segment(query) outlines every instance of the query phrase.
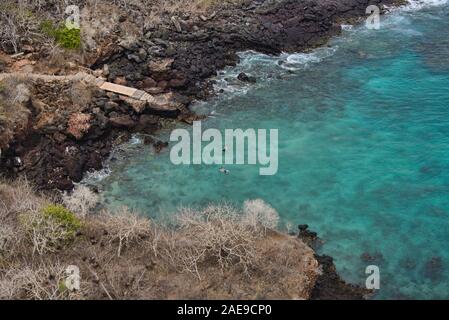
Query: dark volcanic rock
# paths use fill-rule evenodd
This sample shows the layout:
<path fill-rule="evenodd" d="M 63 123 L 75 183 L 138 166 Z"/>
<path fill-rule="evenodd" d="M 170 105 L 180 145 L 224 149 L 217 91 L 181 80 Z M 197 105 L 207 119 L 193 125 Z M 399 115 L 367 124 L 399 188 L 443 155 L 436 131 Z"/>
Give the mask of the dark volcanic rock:
<path fill-rule="evenodd" d="M 311 300 L 362 300 L 373 294 L 373 291 L 347 283 L 341 279 L 337 272 L 332 258 L 324 255 L 315 255 L 316 258 L 323 270 L 322 275 L 318 277 L 317 281 L 311 295 Z"/>
<path fill-rule="evenodd" d="M 258 82 L 257 81 L 256 78 L 248 75 L 247 74 L 242 72 L 242 73 L 239 74 L 237 78 L 239 78 L 237 79 L 243 82 L 254 83 Z"/>
<path fill-rule="evenodd" d="M 364 15 L 368 5 L 394 4 L 397 0 L 307 0 L 303 1 L 291 0 L 279 0 L 277 1 L 256 1 L 233 6 L 224 4 L 217 8 L 217 13 L 211 18 L 189 21 L 188 26 L 189 32 L 177 32 L 172 27 L 172 17 L 165 17 L 165 23 L 145 34 L 137 46 L 127 46 L 121 55 L 115 54 L 108 58 L 104 57 L 97 60 L 108 64 L 111 74 L 109 79 L 121 81 L 122 75 L 128 75 L 127 80 L 134 86 L 139 86 L 153 93 L 161 93 L 171 89 L 198 98 L 202 98 L 207 95 L 211 88 L 207 80 L 225 66 L 232 66 L 238 63 L 237 51 L 253 50 L 269 54 L 278 54 L 282 52 L 293 52 L 302 51 L 323 44 L 328 38 L 341 32 L 340 22 L 347 20 L 351 20 Z M 136 74 L 142 74 L 148 83 L 137 83 Z M 254 82 L 254 78 L 242 75 L 240 80 Z M 97 64 L 92 67 L 102 67 Z"/>
<path fill-rule="evenodd" d="M 299 237 L 308 245 L 312 247 L 316 246 L 317 244 L 318 236 L 316 232 L 313 232 L 307 229 L 310 227 L 307 225 L 300 225 L 298 226 L 299 232 Z"/>
<path fill-rule="evenodd" d="M 369 295 L 373 294 L 373 291 L 345 282 L 338 274 L 332 257 L 315 254 L 315 257 L 322 269 L 322 273 L 318 278 L 312 291 L 310 299 L 313 300 L 359 300 L 366 299 Z M 307 225 L 298 225 L 299 232 L 298 237 L 308 245 L 316 250 L 316 246 L 319 240 L 317 234 L 308 230 L 309 226 Z"/>

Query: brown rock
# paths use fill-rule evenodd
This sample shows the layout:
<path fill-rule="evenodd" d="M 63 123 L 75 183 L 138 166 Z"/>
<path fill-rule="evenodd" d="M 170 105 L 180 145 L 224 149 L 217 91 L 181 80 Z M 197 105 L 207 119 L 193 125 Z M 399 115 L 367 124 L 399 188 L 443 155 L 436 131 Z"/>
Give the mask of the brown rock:
<path fill-rule="evenodd" d="M 157 85 L 157 87 L 158 87 L 164 90 L 167 88 L 168 84 L 168 82 L 164 80 L 163 81 L 159 81 Z"/>
<path fill-rule="evenodd" d="M 68 123 L 68 127 L 67 132 L 69 134 L 78 140 L 82 139 L 82 138 L 89 130 L 91 126 L 90 122 L 91 120 L 91 115 L 82 113 L 75 113 L 70 116 Z"/>
<path fill-rule="evenodd" d="M 120 96 L 120 99 L 123 101 L 133 109 L 136 113 L 141 114 L 145 109 L 147 105 L 147 102 L 123 96 Z"/>
<path fill-rule="evenodd" d="M 124 116 L 119 116 L 110 118 L 110 123 L 113 127 L 118 128 L 124 128 L 129 129 L 135 127 L 136 124 L 129 115 L 122 115 Z"/>
<path fill-rule="evenodd" d="M 37 113 L 40 113 L 44 111 L 47 107 L 47 105 L 39 99 L 34 97 L 32 97 L 31 104 L 32 102 L 32 106 Z"/>
<path fill-rule="evenodd" d="M 160 126 L 159 121 L 159 117 L 154 115 L 146 114 L 142 114 L 139 120 L 138 126 L 138 130 L 144 132 L 151 133 L 158 129 Z"/>
<path fill-rule="evenodd" d="M 148 77 L 143 80 L 143 87 L 145 88 L 149 88 L 154 87 L 158 84 L 157 83 L 154 79 Z"/>
<path fill-rule="evenodd" d="M 182 28 L 180 23 L 178 19 L 178 17 L 174 16 L 172 18 L 171 16 L 171 21 L 175 27 L 175 28 L 177 31 L 178 32 L 182 32 Z"/>
<path fill-rule="evenodd" d="M 62 143 L 66 140 L 66 136 L 63 134 L 59 132 L 57 132 L 53 134 L 53 137 L 55 141 L 59 143 Z"/>
<path fill-rule="evenodd" d="M 118 77 L 116 78 L 115 78 L 113 82 L 116 84 L 126 86 L 127 84 L 127 79 L 126 81 L 125 77 Z"/>
<path fill-rule="evenodd" d="M 186 82 L 186 79 L 173 79 L 169 81 L 169 86 L 173 88 L 177 88 L 185 86 Z"/>
<path fill-rule="evenodd" d="M 162 59 L 153 61 L 148 64 L 148 68 L 150 72 L 155 73 L 160 73 L 167 72 L 171 67 L 174 61 L 174 59 L 169 58 L 167 59 Z"/>
<path fill-rule="evenodd" d="M 55 115 L 53 114 L 48 113 L 44 113 L 39 116 L 35 125 L 34 124 L 34 129 L 38 130 L 42 130 L 47 127 L 53 126 L 55 122 Z"/>
<path fill-rule="evenodd" d="M 168 117 L 176 117 L 179 115 L 182 104 L 177 101 L 173 93 L 167 93 L 151 97 L 148 101 L 148 108 L 154 112 L 155 114 L 159 114 L 164 115 Z"/>
<path fill-rule="evenodd" d="M 34 63 L 27 59 L 23 59 L 18 61 L 14 63 L 13 62 L 12 68 L 11 66 L 12 71 L 20 71 L 26 66 L 30 66 Z"/>

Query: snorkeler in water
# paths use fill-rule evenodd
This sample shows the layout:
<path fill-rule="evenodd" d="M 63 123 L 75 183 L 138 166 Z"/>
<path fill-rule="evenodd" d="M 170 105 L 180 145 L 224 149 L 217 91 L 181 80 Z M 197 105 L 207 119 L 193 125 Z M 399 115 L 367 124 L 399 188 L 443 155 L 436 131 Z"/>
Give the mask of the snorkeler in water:
<path fill-rule="evenodd" d="M 222 168 L 219 169 L 220 172 L 226 174 L 224 175 L 229 175 L 230 173 L 230 171 L 222 167 Z"/>

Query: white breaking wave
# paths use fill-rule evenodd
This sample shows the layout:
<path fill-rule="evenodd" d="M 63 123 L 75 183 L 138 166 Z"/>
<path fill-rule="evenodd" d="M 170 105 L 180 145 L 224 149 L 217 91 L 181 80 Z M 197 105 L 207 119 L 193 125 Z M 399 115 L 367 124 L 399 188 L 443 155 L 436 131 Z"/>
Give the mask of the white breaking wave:
<path fill-rule="evenodd" d="M 107 167 L 97 171 L 91 171 L 87 172 L 85 177 L 82 182 L 83 183 L 95 182 L 99 182 L 111 175 L 112 171 Z"/>
<path fill-rule="evenodd" d="M 332 56 L 337 50 L 339 46 L 334 46 L 330 47 L 319 48 L 307 53 L 283 54 L 279 57 L 284 63 L 281 64 L 281 67 L 285 69 L 294 71 L 303 70 L 311 66 L 310 65 L 322 62 L 323 60 Z"/>
<path fill-rule="evenodd" d="M 138 135 L 134 134 L 131 138 L 129 142 L 130 145 L 137 145 L 142 143 L 142 141 L 140 137 Z"/>
<path fill-rule="evenodd" d="M 248 51 L 240 53 L 240 62 L 236 67 L 228 68 L 219 76 L 215 80 L 214 88 L 218 92 L 222 91 L 232 95 L 244 95 L 252 88 L 260 85 L 269 81 L 286 75 L 290 72 L 304 70 L 312 65 L 320 62 L 333 55 L 339 46 L 332 47 L 326 47 L 318 48 L 307 53 L 296 53 L 292 54 L 284 53 L 278 56 L 270 56 L 252 51 Z M 245 83 L 238 80 L 237 78 L 241 71 L 256 78 L 257 83 Z"/>
<path fill-rule="evenodd" d="M 240 63 L 235 67 L 226 68 L 220 75 L 215 78 L 215 83 L 214 87 L 215 91 L 224 94 L 222 98 L 244 95 L 254 88 L 263 86 L 272 80 L 281 79 L 289 76 L 289 74 L 305 70 L 335 54 L 339 47 L 338 45 L 339 41 L 346 41 L 354 36 L 355 33 L 371 31 L 363 27 L 363 25 L 341 25 L 343 31 L 347 31 L 341 36 L 331 41 L 332 46 L 322 47 L 313 50 L 307 53 L 296 53 L 292 54 L 284 53 L 277 57 L 263 54 L 252 51 L 240 52 Z M 418 36 L 422 34 L 418 31 L 409 26 L 409 17 L 394 13 L 418 11 L 422 9 L 440 6 L 447 4 L 449 0 L 408 0 L 408 3 L 400 7 L 395 7 L 387 8 L 390 17 L 383 20 L 382 23 L 389 28 L 397 32 L 410 36 Z M 237 77 L 241 71 L 257 79 L 257 83 L 245 83 L 238 80 Z"/>
<path fill-rule="evenodd" d="M 424 8 L 426 8 L 444 5 L 448 3 L 448 0 L 407 0 L 408 4 L 404 5 L 399 9 L 406 11 L 413 11 L 420 10 Z"/>

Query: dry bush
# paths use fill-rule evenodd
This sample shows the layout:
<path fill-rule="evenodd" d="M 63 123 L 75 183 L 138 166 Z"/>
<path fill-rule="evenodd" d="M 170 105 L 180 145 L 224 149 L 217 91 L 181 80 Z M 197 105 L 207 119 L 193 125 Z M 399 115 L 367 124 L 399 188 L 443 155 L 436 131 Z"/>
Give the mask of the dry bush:
<path fill-rule="evenodd" d="M 126 208 L 123 207 L 112 213 L 104 211 L 94 219 L 97 228 L 99 227 L 105 230 L 107 241 L 113 245 L 117 245 L 117 256 L 120 257 L 123 249 L 137 243 L 143 239 L 148 238 L 150 234 L 150 228 L 151 224 L 149 219 L 141 217 L 136 214 L 131 212 Z"/>
<path fill-rule="evenodd" d="M 3 222 L 0 217 L 0 259 L 3 257 L 7 257 L 14 253 L 14 248 L 17 243 L 18 239 L 17 230 L 16 232 L 15 228 L 10 224 Z"/>
<path fill-rule="evenodd" d="M 14 214 L 18 214 L 31 211 L 37 211 L 50 202 L 51 200 L 45 197 L 37 195 L 35 190 L 29 181 L 25 178 L 20 178 L 13 182 L 0 182 L 0 218 L 5 218 Z"/>
<path fill-rule="evenodd" d="M 73 239 L 76 232 L 81 226 L 81 222 L 75 218 L 72 213 L 61 206 L 51 205 L 53 198 L 37 195 L 31 184 L 23 178 L 11 183 L 3 182 L 0 183 L 0 217 L 1 229 L 0 242 L 7 251 L 10 256 L 19 253 L 27 253 L 21 252 L 27 243 L 33 253 L 43 254 L 57 251 L 70 240 Z"/>
<path fill-rule="evenodd" d="M 31 95 L 28 86 L 24 81 L 24 80 L 18 77 L 8 77 L 0 82 L 0 148 L 4 148 L 7 147 L 9 142 L 13 139 L 14 135 L 25 129 L 27 125 L 29 117 L 31 113 L 26 105 L 29 100 Z"/>
<path fill-rule="evenodd" d="M 242 215 L 233 207 L 226 205 L 215 206 L 211 205 L 200 211 L 195 211 L 187 209 L 182 210 L 177 219 L 179 226 L 175 235 L 175 246 L 173 247 L 175 259 L 175 264 L 179 266 L 185 271 L 191 272 L 201 279 L 200 270 L 203 265 L 212 263 L 218 265 L 223 272 L 237 266 L 242 268 L 245 273 L 248 273 L 250 267 L 255 265 L 258 258 L 258 253 L 255 246 L 255 242 L 260 235 L 252 229 L 242 222 Z"/>
<path fill-rule="evenodd" d="M 19 0 L 3 0 L 0 4 L 0 48 L 9 53 L 16 53 L 20 52 L 24 44 L 50 45 L 54 42 L 51 36 L 45 33 L 42 27 L 42 23 L 54 20 L 58 23 L 63 22 L 66 17 L 65 10 L 68 5 L 78 5 L 82 6 L 87 2 L 83 0 L 73 0 L 69 1 L 65 0 Z"/>
<path fill-rule="evenodd" d="M 278 225 L 279 221 L 279 216 L 276 210 L 269 205 L 261 199 L 257 199 L 253 200 L 248 200 L 244 202 L 243 209 L 244 215 L 243 219 L 243 223 L 250 226 L 256 230 L 260 228 L 267 229 L 276 229 Z"/>
<path fill-rule="evenodd" d="M 20 227 L 18 216 L 23 213 L 28 212 L 35 212 L 41 209 L 49 201 L 46 198 L 37 196 L 31 185 L 24 177 L 13 182 L 0 182 L 0 256 L 9 257 L 23 251 L 22 245 L 24 241 L 25 236 Z"/>
<path fill-rule="evenodd" d="M 209 9 L 214 5 L 221 1 L 215 0 L 113 0 L 112 2 L 119 7 L 127 11 L 137 8 L 141 9 L 143 12 L 147 13 L 148 11 L 152 12 L 156 12 L 160 14 L 167 13 L 171 14 L 176 13 L 188 13 L 192 14 L 204 12 Z"/>
<path fill-rule="evenodd" d="M 0 272 L 0 300 L 11 299 L 51 300 L 67 299 L 71 295 L 65 290 L 63 290 L 64 286 L 62 285 L 66 278 L 65 273 L 65 269 L 58 263 L 48 263 L 43 263 L 36 265 L 27 265 L 9 269 L 9 270 L 2 275 Z"/>
<path fill-rule="evenodd" d="M 91 191 L 87 186 L 81 185 L 77 185 L 74 189 L 71 194 L 65 193 L 62 198 L 63 203 L 66 208 L 73 212 L 79 217 L 86 217 L 90 213 L 92 213 L 93 209 L 98 205 L 99 199 L 98 195 Z"/>
<path fill-rule="evenodd" d="M 67 239 L 67 233 L 59 224 L 52 220 L 46 218 L 39 212 L 30 212 L 21 216 L 21 222 L 24 232 L 26 232 L 28 238 L 31 242 L 33 247 L 33 253 L 37 253 L 41 255 L 51 252 L 55 252 L 58 251 L 58 244 Z"/>
<path fill-rule="evenodd" d="M 7 52 L 13 52 L 18 53 L 23 43 L 30 40 L 30 39 L 38 30 L 39 25 L 37 20 L 27 6 L 22 4 L 24 3 L 20 1 L 18 5 L 16 1 L 8 0 L 3 0 L 0 6 L 0 47 Z"/>

